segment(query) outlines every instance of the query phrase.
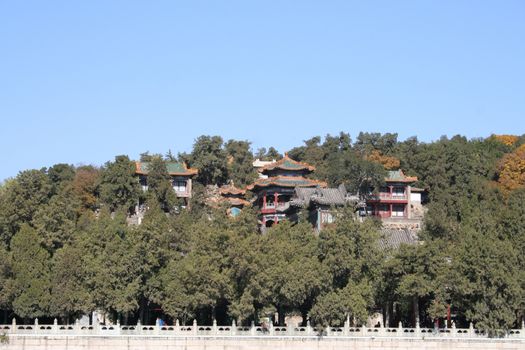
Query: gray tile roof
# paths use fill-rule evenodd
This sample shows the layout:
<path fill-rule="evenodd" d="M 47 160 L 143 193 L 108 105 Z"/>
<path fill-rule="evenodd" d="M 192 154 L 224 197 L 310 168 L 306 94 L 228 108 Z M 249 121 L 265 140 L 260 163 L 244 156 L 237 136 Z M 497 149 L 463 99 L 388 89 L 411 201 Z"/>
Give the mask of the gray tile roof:
<path fill-rule="evenodd" d="M 418 240 L 418 235 L 416 230 L 404 229 L 383 228 L 381 231 L 383 237 L 380 241 L 380 245 L 382 249 L 397 249 L 402 244 L 407 244 L 412 245 L 417 244 Z"/>
<path fill-rule="evenodd" d="M 295 195 L 291 202 L 291 205 L 301 207 L 309 207 L 313 203 L 321 205 L 336 206 L 342 206 L 349 202 L 352 198 L 348 196 L 343 186 L 338 188 L 301 188 L 297 187 L 295 190 Z"/>

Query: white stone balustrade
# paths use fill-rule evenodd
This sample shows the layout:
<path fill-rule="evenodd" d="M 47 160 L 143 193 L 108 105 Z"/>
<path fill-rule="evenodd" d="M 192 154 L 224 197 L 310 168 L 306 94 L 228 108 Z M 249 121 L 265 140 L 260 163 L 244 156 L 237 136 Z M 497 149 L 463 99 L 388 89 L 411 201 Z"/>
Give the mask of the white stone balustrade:
<path fill-rule="evenodd" d="M 82 325 L 78 324 L 68 325 L 59 325 L 56 319 L 53 324 L 40 324 L 37 318 L 33 324 L 17 324 L 14 319 L 11 324 L 0 325 L 0 334 L 13 335 L 60 335 L 83 336 L 140 336 L 185 337 L 315 337 L 338 338 L 346 337 L 357 338 L 405 338 L 422 339 L 429 338 L 488 339 L 489 335 L 485 332 L 474 328 L 472 324 L 467 328 L 456 328 L 454 322 L 451 328 L 404 328 L 401 323 L 396 327 L 382 327 L 372 328 L 363 326 L 359 327 L 350 327 L 348 320 L 343 327 L 328 327 L 322 328 L 310 326 L 309 321 L 305 327 L 277 326 L 270 324 L 266 326 L 252 324 L 251 326 L 237 326 L 234 321 L 231 325 L 218 325 L 215 320 L 211 326 L 199 325 L 195 321 L 190 325 L 180 325 L 178 319 L 174 325 L 125 325 Z M 525 340 L 525 326 L 522 322 L 522 329 L 512 329 L 503 334 L 504 338 Z"/>

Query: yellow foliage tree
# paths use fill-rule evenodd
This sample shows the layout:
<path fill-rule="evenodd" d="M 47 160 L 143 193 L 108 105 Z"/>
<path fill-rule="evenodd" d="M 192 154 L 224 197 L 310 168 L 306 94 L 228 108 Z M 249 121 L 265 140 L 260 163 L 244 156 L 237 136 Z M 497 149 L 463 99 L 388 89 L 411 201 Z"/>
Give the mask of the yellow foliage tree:
<path fill-rule="evenodd" d="M 518 136 L 512 135 L 493 135 L 493 138 L 498 141 L 508 146 L 511 146 L 517 142 L 518 138 Z"/>
<path fill-rule="evenodd" d="M 501 187 L 506 191 L 512 191 L 516 189 L 523 188 L 525 187 L 525 144 L 519 147 L 513 152 L 508 154 L 503 157 L 499 164 L 499 179 L 498 181 Z"/>
<path fill-rule="evenodd" d="M 378 150 L 373 150 L 370 155 L 366 156 L 367 160 L 383 165 L 383 166 L 386 170 L 390 170 L 399 169 L 400 165 L 400 161 L 399 159 L 395 157 L 382 155 L 382 153 Z"/>

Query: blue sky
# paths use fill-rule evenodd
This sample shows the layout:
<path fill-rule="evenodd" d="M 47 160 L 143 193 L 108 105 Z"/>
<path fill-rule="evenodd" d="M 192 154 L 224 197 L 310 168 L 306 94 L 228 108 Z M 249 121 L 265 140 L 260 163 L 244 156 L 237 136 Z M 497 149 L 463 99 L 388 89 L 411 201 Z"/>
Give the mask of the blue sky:
<path fill-rule="evenodd" d="M 346 131 L 355 137 L 359 131 L 398 132 L 401 139 L 415 135 L 424 141 L 434 140 L 443 135 L 463 134 L 469 137 L 484 137 L 494 133 L 525 134 L 525 1 L 400 1 L 195 1 L 24 1 L 0 1 L 0 147 L 0 180 L 17 174 L 19 170 L 49 166 L 59 162 L 99 165 L 121 153 L 136 159 L 141 152 L 189 151 L 196 136 L 207 134 L 252 141 L 254 149 L 273 145 L 283 152 L 313 136 Z"/>

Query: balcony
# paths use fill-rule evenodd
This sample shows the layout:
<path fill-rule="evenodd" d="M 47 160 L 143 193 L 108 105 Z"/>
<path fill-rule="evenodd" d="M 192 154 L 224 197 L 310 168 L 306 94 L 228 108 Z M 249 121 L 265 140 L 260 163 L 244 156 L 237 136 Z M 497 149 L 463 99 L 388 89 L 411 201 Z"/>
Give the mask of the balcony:
<path fill-rule="evenodd" d="M 399 201 L 399 202 L 408 200 L 408 196 L 404 193 L 403 194 L 393 193 L 381 192 L 378 194 L 379 195 L 375 194 L 370 195 L 369 200 L 376 201 Z"/>
<path fill-rule="evenodd" d="M 262 214 L 269 214 L 273 213 L 286 211 L 290 206 L 290 202 L 286 202 L 282 203 L 278 203 L 276 206 L 274 203 L 266 203 L 266 205 L 263 205 L 260 210 Z"/>

